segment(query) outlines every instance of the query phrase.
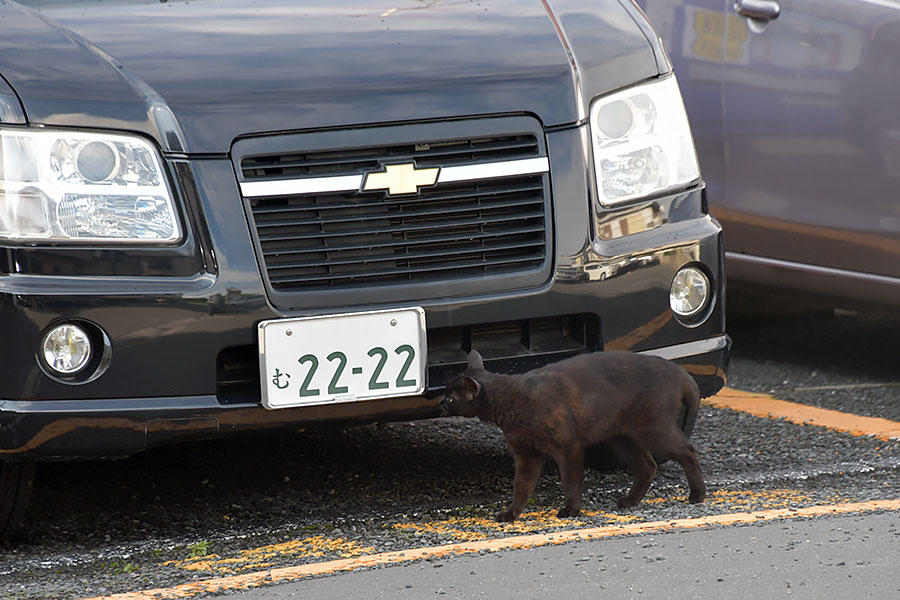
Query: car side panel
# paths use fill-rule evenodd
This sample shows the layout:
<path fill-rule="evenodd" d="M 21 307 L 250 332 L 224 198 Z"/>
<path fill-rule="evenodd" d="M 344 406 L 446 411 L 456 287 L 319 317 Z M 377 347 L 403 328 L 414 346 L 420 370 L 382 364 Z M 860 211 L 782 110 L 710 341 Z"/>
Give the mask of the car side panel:
<path fill-rule="evenodd" d="M 726 57 L 724 68 L 724 132 L 726 140 L 726 226 L 728 248 L 749 255 L 900 278 L 900 207 L 896 192 L 900 177 L 900 74 L 900 5 L 840 0 L 798 0 L 783 3 L 780 17 L 753 31 L 743 16 L 744 28 L 728 28 L 729 45 L 740 50 Z"/>

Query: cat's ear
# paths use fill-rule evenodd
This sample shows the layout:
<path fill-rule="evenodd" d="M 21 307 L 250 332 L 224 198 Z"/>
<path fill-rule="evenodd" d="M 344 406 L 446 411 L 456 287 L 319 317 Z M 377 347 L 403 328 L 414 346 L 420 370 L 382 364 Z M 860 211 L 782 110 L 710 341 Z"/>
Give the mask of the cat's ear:
<path fill-rule="evenodd" d="M 480 370 L 484 370 L 484 365 L 482 357 L 479 352 L 475 350 L 471 350 L 468 356 L 468 361 L 467 370 L 471 371 Z"/>
<path fill-rule="evenodd" d="M 481 384 L 473 378 L 466 376 L 464 379 L 466 394 L 469 398 L 473 400 L 479 396 L 481 389 Z"/>

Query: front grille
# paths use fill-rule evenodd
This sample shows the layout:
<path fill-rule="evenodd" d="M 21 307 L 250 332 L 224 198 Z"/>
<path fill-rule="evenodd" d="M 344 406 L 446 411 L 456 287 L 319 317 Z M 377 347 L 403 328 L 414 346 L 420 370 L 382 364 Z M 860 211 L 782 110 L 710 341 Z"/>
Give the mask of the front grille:
<path fill-rule="evenodd" d="M 296 293 L 345 291 L 414 285 L 431 285 L 530 274 L 532 283 L 545 282 L 549 266 L 549 178 L 546 172 L 531 173 L 453 181 L 421 188 L 416 194 L 391 195 L 386 191 L 349 190 L 302 193 L 279 192 L 270 196 L 252 195 L 246 199 L 267 284 L 278 305 L 296 304 L 276 301 Z M 270 153 L 248 153 L 234 157 L 242 183 L 360 177 L 383 170 L 386 165 L 414 163 L 417 169 L 503 163 L 546 156 L 539 131 L 431 139 L 415 138 L 428 126 L 400 126 L 386 137 L 397 138 L 396 130 L 412 127 L 405 140 L 387 145 L 328 149 L 283 150 Z M 265 150 L 265 138 L 257 138 L 254 147 Z M 498 279 L 493 289 L 502 289 L 502 281 Z M 522 281 L 517 281 L 508 287 L 522 287 Z"/>
<path fill-rule="evenodd" d="M 541 177 L 530 176 L 495 182 L 447 185 L 418 195 L 412 199 L 389 200 L 384 193 L 315 195 L 298 198 L 263 199 L 252 202 L 252 211 L 269 279 L 275 290 L 322 288 L 418 281 L 429 281 L 520 270 L 540 266 L 545 258 L 545 219 Z"/>

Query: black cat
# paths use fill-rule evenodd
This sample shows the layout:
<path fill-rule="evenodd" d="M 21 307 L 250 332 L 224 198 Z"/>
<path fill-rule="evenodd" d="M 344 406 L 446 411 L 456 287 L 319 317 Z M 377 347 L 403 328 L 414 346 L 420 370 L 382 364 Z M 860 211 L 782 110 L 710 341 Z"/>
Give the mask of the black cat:
<path fill-rule="evenodd" d="M 679 365 L 661 358 L 627 352 L 600 352 L 581 355 L 519 375 L 503 375 L 486 371 L 480 353 L 473 351 L 469 354 L 467 372 L 449 382 L 441 402 L 446 414 L 478 418 L 497 425 L 503 432 L 513 453 L 516 465 L 513 503 L 496 517 L 500 521 L 513 521 L 520 515 L 534 488 L 547 457 L 552 457 L 559 466 L 566 502 L 558 517 L 577 516 L 581 510 L 586 448 L 608 448 L 631 470 L 635 480 L 630 492 L 616 500 L 620 508 L 635 506 L 643 498 L 656 472 L 657 460 L 674 459 L 683 466 L 690 488 L 689 503 L 704 501 L 705 485 L 695 449 L 679 426 L 686 411 L 688 422 L 693 423 L 699 407 L 699 393 L 696 383 Z"/>

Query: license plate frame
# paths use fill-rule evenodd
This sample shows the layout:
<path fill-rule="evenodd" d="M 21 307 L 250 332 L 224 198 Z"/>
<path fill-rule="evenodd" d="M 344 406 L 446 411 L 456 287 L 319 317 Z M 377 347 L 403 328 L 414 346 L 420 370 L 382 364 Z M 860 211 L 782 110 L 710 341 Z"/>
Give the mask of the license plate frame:
<path fill-rule="evenodd" d="M 261 382 L 262 405 L 269 410 L 419 395 L 423 393 L 426 387 L 427 343 L 424 310 L 420 307 L 405 308 L 266 320 L 258 323 L 259 363 Z"/>

